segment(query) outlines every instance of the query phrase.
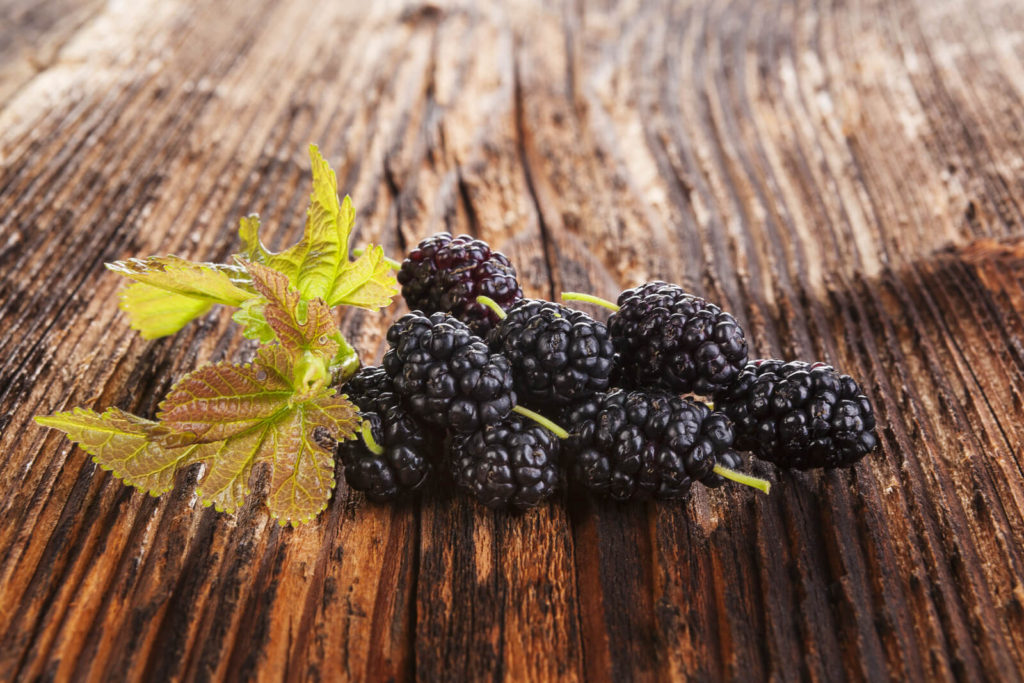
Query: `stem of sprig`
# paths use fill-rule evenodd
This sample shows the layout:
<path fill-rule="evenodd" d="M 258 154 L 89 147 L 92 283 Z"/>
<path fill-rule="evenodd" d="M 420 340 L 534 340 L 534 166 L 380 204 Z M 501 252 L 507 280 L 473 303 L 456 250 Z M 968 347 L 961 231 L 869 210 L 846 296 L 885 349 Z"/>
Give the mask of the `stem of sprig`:
<path fill-rule="evenodd" d="M 580 301 L 597 305 L 613 311 L 618 311 L 620 307 L 613 302 L 593 295 L 577 292 L 564 292 L 560 294 L 563 300 Z"/>
<path fill-rule="evenodd" d="M 361 421 L 360 431 L 361 437 L 368 450 L 369 450 L 374 454 L 379 456 L 384 454 L 384 449 L 377 443 L 372 434 L 372 427 L 370 421 L 365 419 Z"/>
<path fill-rule="evenodd" d="M 739 472 L 725 467 L 721 465 L 715 465 L 713 471 L 720 476 L 733 481 L 737 483 L 752 487 L 766 494 L 770 492 L 771 485 L 769 481 Z"/>
<path fill-rule="evenodd" d="M 499 319 L 504 320 L 507 316 L 506 312 L 502 309 L 500 305 L 492 299 L 486 296 L 479 296 L 475 298 L 477 302 L 486 306 L 490 309 L 497 315 Z"/>
<path fill-rule="evenodd" d="M 400 270 L 402 264 L 400 262 L 390 258 L 385 255 L 382 260 L 389 265 L 393 270 Z M 365 252 L 365 248 L 357 248 L 352 251 L 352 255 L 357 258 Z"/>
<path fill-rule="evenodd" d="M 563 428 L 549 419 L 539 414 L 520 405 L 516 405 L 512 410 L 517 413 L 534 421 L 551 431 L 561 439 L 565 439 L 569 437 L 569 433 Z"/>
<path fill-rule="evenodd" d="M 338 343 L 339 348 L 333 359 L 331 359 L 331 367 L 335 380 L 339 383 L 343 383 L 356 373 L 361 366 L 361 362 L 357 352 L 347 341 L 339 331 L 334 336 L 334 340 Z"/>

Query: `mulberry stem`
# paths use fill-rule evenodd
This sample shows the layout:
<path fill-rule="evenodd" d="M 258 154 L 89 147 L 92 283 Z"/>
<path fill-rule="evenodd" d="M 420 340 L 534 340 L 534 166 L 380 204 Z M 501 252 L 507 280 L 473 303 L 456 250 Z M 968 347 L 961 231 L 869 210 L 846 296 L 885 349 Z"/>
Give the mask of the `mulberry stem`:
<path fill-rule="evenodd" d="M 384 454 L 384 449 L 377 443 L 372 434 L 372 426 L 368 420 L 362 420 L 360 430 L 361 436 L 367 448 L 374 454 L 379 456 Z"/>
<path fill-rule="evenodd" d="M 569 437 L 569 433 L 563 428 L 547 418 L 539 414 L 520 405 L 516 405 L 511 411 L 533 420 L 548 429 L 561 439 L 565 439 Z"/>
<path fill-rule="evenodd" d="M 361 362 L 357 352 L 338 331 L 333 337 L 340 347 L 335 355 L 330 364 L 334 369 L 335 377 L 339 382 L 343 383 L 353 376 L 357 372 L 361 366 Z"/>
<path fill-rule="evenodd" d="M 507 316 L 507 313 L 492 299 L 486 296 L 479 296 L 475 298 L 477 302 L 486 306 L 490 309 L 503 321 Z"/>
<path fill-rule="evenodd" d="M 752 487 L 766 494 L 770 492 L 771 485 L 769 481 L 748 475 L 732 470 L 721 465 L 715 465 L 713 471 L 720 476 L 733 481 L 737 483 Z"/>
<path fill-rule="evenodd" d="M 577 292 L 563 292 L 560 297 L 564 300 L 580 301 L 597 305 L 613 311 L 617 311 L 621 308 L 613 302 L 593 295 Z"/>

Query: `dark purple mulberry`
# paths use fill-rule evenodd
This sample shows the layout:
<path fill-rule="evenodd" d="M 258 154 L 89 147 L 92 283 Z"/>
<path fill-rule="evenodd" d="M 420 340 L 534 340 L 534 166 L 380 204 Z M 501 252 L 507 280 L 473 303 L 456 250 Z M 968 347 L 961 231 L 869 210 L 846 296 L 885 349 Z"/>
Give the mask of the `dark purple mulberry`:
<path fill-rule="evenodd" d="M 369 449 L 361 437 L 338 443 L 338 455 L 342 462 L 346 480 L 352 489 L 364 492 L 369 499 L 378 502 L 391 501 L 420 489 L 427 480 L 432 469 L 429 458 L 430 445 L 425 430 L 401 407 L 390 378 L 382 368 L 364 367 L 341 389 L 359 407 L 361 418 L 369 423 L 374 440 L 385 451 L 378 455 Z"/>
<path fill-rule="evenodd" d="M 383 359 L 383 366 L 392 379 L 395 390 L 402 398 L 402 403 L 414 417 L 437 427 L 465 433 L 474 431 L 504 419 L 517 403 L 510 364 L 504 356 L 491 353 L 483 340 L 471 334 L 465 324 L 443 313 L 433 313 L 429 318 L 416 311 L 400 318 L 388 331 L 387 337 L 390 347 Z"/>
<path fill-rule="evenodd" d="M 429 313 L 442 312 L 449 313 L 468 325 L 475 334 L 484 336 L 499 319 L 494 312 L 476 301 L 477 296 L 486 296 L 497 302 L 502 308 L 507 308 L 523 296 L 513 267 L 505 255 L 492 251 L 487 243 L 466 235 L 453 237 L 448 233 L 438 233 L 424 240 L 410 252 L 403 262 L 397 278 L 402 287 L 402 294 L 409 308 Z"/>
<path fill-rule="evenodd" d="M 684 499 L 688 494 L 693 481 L 700 481 L 710 486 L 718 486 L 725 482 L 713 470 L 716 464 L 733 467 L 743 462 L 732 449 L 733 435 L 731 422 L 725 415 L 711 411 L 704 403 L 658 391 L 615 391 L 599 394 L 566 411 L 564 418 L 570 435 L 565 445 L 576 478 L 592 491 L 621 501 L 641 499 Z"/>
<path fill-rule="evenodd" d="M 560 479 L 558 463 L 560 452 L 560 440 L 546 428 L 514 414 L 504 420 L 467 435 L 457 435 L 451 441 L 449 455 L 453 476 L 459 486 L 473 494 L 480 503 L 492 508 L 505 508 L 526 509 L 539 505 L 557 490 Z"/>
<path fill-rule="evenodd" d="M 672 392 L 714 395 L 735 380 L 747 360 L 747 345 L 743 331 L 733 316 L 705 300 L 687 293 L 680 287 L 662 282 L 652 282 L 622 292 L 618 299 L 619 310 L 610 316 L 608 324 L 619 357 L 620 371 L 618 375 L 627 386 L 638 388 L 661 388 Z"/>
<path fill-rule="evenodd" d="M 507 311 L 507 316 L 489 334 L 491 350 L 503 353 L 511 362 L 518 399 L 526 405 L 563 406 L 607 389 L 614 362 L 614 348 L 606 326 L 583 313 L 555 303 L 535 300 L 520 300 Z"/>
<path fill-rule="evenodd" d="M 716 406 L 730 416 L 736 425 L 737 446 L 784 468 L 844 467 L 854 463 L 876 448 L 875 419 L 872 406 L 856 382 L 825 363 L 809 363 L 801 361 L 755 360 L 747 364 L 735 383 L 716 399 Z"/>

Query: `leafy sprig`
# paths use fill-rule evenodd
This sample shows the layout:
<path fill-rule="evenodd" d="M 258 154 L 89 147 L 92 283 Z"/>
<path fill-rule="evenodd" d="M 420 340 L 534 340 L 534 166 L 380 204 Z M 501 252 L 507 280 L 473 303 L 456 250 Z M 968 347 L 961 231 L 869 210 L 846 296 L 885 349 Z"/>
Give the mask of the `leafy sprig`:
<path fill-rule="evenodd" d="M 381 247 L 369 247 L 353 261 L 349 256 L 349 238 L 356 217 L 349 198 L 339 201 L 335 175 L 316 147 L 310 146 L 314 183 L 302 240 L 280 253 L 268 252 L 259 239 L 260 220 L 255 215 L 242 218 L 239 233 L 243 247 L 232 264 L 197 263 L 173 255 L 108 263 L 108 268 L 133 280 L 121 295 L 121 306 L 143 338 L 152 339 L 172 334 L 216 305 L 236 307 L 233 319 L 243 325 L 245 335 L 262 343 L 250 363 L 210 363 L 180 378 L 161 403 L 154 421 L 111 407 L 101 414 L 83 407 L 36 418 L 40 424 L 62 430 L 101 466 L 133 487 L 157 496 L 171 488 L 177 471 L 196 462 L 205 464 L 196 489 L 202 503 L 233 514 L 245 501 L 254 469 L 264 463 L 271 468 L 268 509 L 281 524 L 308 522 L 325 507 L 335 485 L 333 459 L 334 442 L 356 437 L 360 421 L 354 405 L 332 388 L 332 377 L 348 377 L 359 365 L 358 355 L 338 331 L 331 309 L 336 306 L 354 306 L 375 310 L 388 306 L 399 289 Z"/>

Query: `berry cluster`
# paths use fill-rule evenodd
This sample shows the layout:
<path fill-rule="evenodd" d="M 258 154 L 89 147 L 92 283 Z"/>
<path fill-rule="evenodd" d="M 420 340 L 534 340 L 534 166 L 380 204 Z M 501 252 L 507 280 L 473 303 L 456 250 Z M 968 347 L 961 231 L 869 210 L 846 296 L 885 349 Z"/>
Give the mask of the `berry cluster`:
<path fill-rule="evenodd" d="M 748 360 L 748 345 L 742 328 L 731 314 L 675 285 L 654 281 L 622 292 L 617 304 L 587 295 L 565 292 L 563 299 L 594 302 L 614 310 L 607 325 L 565 305 L 524 298 L 509 260 L 478 239 L 441 233 L 421 242 L 401 264 L 398 279 L 411 312 L 394 323 L 387 333 L 388 346 L 381 368 L 364 368 L 342 388 L 363 411 L 362 439 L 338 446 L 349 486 L 380 502 L 418 490 L 432 472 L 443 474 L 487 507 L 525 509 L 543 503 L 569 477 L 593 493 L 616 500 L 685 499 L 695 481 L 716 488 L 728 479 L 767 490 L 768 482 L 737 472 L 745 463 L 741 450 L 785 468 L 848 467 L 877 446 L 873 408 L 855 381 L 822 363 Z M 566 429 L 539 414 L 550 410 Z"/>

